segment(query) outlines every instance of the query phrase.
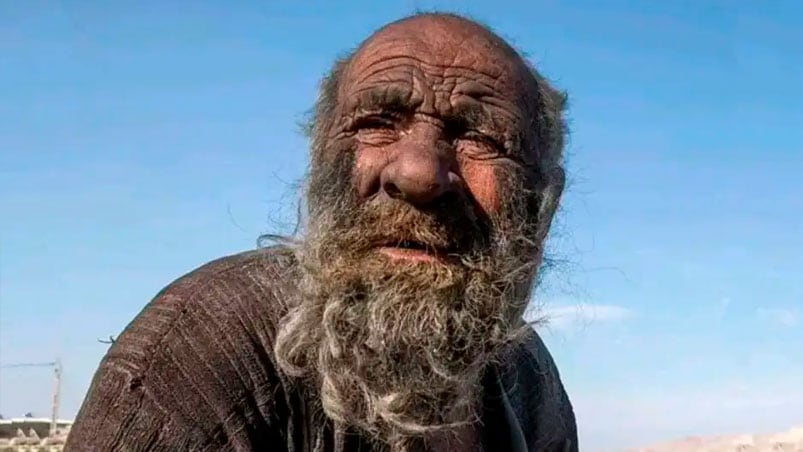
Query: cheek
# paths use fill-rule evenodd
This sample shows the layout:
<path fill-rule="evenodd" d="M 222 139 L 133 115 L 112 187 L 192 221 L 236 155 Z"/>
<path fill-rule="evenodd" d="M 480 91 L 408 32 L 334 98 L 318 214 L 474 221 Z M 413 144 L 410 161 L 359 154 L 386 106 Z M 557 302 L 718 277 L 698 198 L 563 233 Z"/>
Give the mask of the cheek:
<path fill-rule="evenodd" d="M 475 164 L 465 166 L 461 169 L 462 175 L 468 189 L 482 210 L 487 214 L 497 214 L 501 207 L 500 200 L 498 194 L 498 170 L 495 166 L 486 164 Z"/>

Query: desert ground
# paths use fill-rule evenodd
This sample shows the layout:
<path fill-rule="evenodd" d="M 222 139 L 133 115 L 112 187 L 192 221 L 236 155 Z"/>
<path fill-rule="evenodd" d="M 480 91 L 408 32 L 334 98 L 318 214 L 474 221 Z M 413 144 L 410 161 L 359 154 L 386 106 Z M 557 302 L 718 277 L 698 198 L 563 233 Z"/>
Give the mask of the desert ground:
<path fill-rule="evenodd" d="M 801 425 L 784 432 L 769 434 L 749 434 L 708 437 L 691 437 L 643 448 L 634 449 L 629 452 L 729 452 L 733 451 L 743 452 L 798 451 L 803 452 L 803 423 Z"/>

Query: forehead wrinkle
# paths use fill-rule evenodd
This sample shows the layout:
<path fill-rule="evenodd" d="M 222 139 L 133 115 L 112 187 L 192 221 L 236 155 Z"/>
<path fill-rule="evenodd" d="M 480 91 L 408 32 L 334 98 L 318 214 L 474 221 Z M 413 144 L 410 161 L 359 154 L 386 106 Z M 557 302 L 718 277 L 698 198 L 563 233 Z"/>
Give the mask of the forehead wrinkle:
<path fill-rule="evenodd" d="M 498 46 L 486 45 L 472 45 L 471 39 L 476 37 L 463 37 L 457 42 L 443 42 L 444 39 L 454 41 L 454 36 L 446 36 L 432 42 L 441 42 L 440 49 L 434 49 L 433 44 L 405 34 L 398 37 L 380 33 L 367 41 L 356 52 L 350 66 L 350 77 L 359 76 L 361 80 L 371 76 L 374 71 L 383 69 L 400 59 L 409 61 L 399 64 L 415 66 L 442 76 L 444 71 L 453 68 L 480 73 L 493 79 L 498 79 L 505 75 L 519 73 L 515 69 L 516 64 L 504 50 Z M 483 55 L 484 64 L 472 64 L 478 61 L 477 55 Z M 371 70 L 368 74 L 362 75 L 367 70 Z M 369 69 L 378 66 L 376 69 Z"/>
<path fill-rule="evenodd" d="M 452 116 L 452 106 L 461 103 L 461 98 L 466 97 L 482 105 L 470 117 L 475 120 L 483 118 L 489 127 L 503 125 L 507 134 L 516 134 L 515 128 L 526 122 L 522 116 L 526 115 L 525 104 L 530 80 L 526 64 L 519 54 L 488 33 L 467 33 L 468 29 L 449 27 L 409 27 L 410 24 L 397 24 L 377 33 L 364 42 L 351 59 L 343 93 L 347 99 L 354 94 L 370 89 L 382 89 L 382 85 L 392 85 L 405 90 L 417 100 L 423 93 L 412 92 L 423 89 L 434 99 L 419 99 L 433 104 L 438 112 Z M 425 36 L 429 39 L 423 42 L 420 36 Z"/>
<path fill-rule="evenodd" d="M 422 68 L 435 67 L 435 65 L 429 64 L 418 58 L 408 55 L 391 55 L 373 60 L 361 67 L 358 66 L 360 78 L 352 82 L 355 84 L 365 83 L 368 79 L 384 72 L 398 71 L 400 72 L 406 69 L 413 73 L 420 71 Z M 367 73 L 363 74 L 366 70 Z"/>
<path fill-rule="evenodd" d="M 498 96 L 500 92 L 517 91 L 506 77 L 497 77 L 471 67 L 459 67 L 431 64 L 415 57 L 403 56 L 396 56 L 365 66 L 373 71 L 356 81 L 349 81 L 348 98 L 365 89 L 373 89 L 384 84 L 402 86 L 413 96 L 416 88 L 424 84 L 423 89 L 437 93 L 449 104 L 455 103 L 457 97 L 466 96 L 476 99 L 478 102 L 487 103 L 496 108 L 507 110 L 519 100 L 514 98 L 506 100 Z M 404 63 L 389 66 L 394 61 Z M 438 104 L 443 103 L 435 99 Z"/>
<path fill-rule="evenodd" d="M 424 15 L 420 15 L 403 19 L 389 24 L 379 29 L 363 42 L 359 48 L 397 46 L 402 45 L 406 47 L 421 47 L 414 52 L 420 54 L 429 52 L 437 54 L 446 51 L 454 57 L 460 54 L 472 56 L 483 55 L 499 62 L 504 62 L 505 71 L 516 70 L 527 64 L 519 53 L 503 38 L 489 28 L 467 18 Z M 466 52 L 449 52 L 448 50 L 455 48 L 462 49 Z"/>
<path fill-rule="evenodd" d="M 520 91 L 521 81 L 521 71 L 503 67 L 509 65 L 491 58 L 483 64 L 471 65 L 465 63 L 457 64 L 450 62 L 435 62 L 428 52 L 420 52 L 416 56 L 407 52 L 412 46 L 404 46 L 404 51 L 400 50 L 398 45 L 390 46 L 377 44 L 380 49 L 375 49 L 370 45 L 358 52 L 350 65 L 349 75 L 346 79 L 348 83 L 357 85 L 368 82 L 372 78 L 386 71 L 403 73 L 407 71 L 411 74 L 421 74 L 429 84 L 433 84 L 433 79 L 443 81 L 450 77 L 455 77 L 458 82 L 462 79 L 484 85 L 491 92 L 506 91 Z M 453 52 L 452 56 L 454 60 L 458 59 L 461 52 Z M 456 82 L 456 87 L 462 84 Z M 491 53 L 500 53 L 495 51 Z"/>
<path fill-rule="evenodd" d="M 422 70 L 441 79 L 449 76 L 452 71 L 464 74 L 479 75 L 482 80 L 477 80 L 490 86 L 490 81 L 497 82 L 501 79 L 507 79 L 505 71 L 494 65 L 494 69 L 500 70 L 492 72 L 487 70 L 489 68 L 478 68 L 463 64 L 443 63 L 437 63 L 423 59 L 422 57 L 410 55 L 389 55 L 366 64 L 359 64 L 363 58 L 356 59 L 348 79 L 359 73 L 360 78 L 351 82 L 357 84 L 362 83 L 381 72 L 396 69 L 401 70 L 405 67 Z M 371 69 L 368 73 L 363 75 L 362 72 Z"/>

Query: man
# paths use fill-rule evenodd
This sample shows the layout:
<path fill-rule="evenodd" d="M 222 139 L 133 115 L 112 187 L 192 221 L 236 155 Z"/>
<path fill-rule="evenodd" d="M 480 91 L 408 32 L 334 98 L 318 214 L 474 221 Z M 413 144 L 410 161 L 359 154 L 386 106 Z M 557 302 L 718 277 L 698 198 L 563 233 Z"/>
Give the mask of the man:
<path fill-rule="evenodd" d="M 420 14 L 385 26 L 364 42 L 353 55 L 337 63 L 323 83 L 311 127 L 311 165 L 307 188 L 308 217 L 302 239 L 211 262 L 165 288 L 124 331 L 102 362 L 68 440 L 67 450 L 128 450 L 445 451 L 577 451 L 574 414 L 548 351 L 522 317 L 542 259 L 544 241 L 563 189 L 564 99 L 503 40 L 475 22 L 449 14 Z"/>

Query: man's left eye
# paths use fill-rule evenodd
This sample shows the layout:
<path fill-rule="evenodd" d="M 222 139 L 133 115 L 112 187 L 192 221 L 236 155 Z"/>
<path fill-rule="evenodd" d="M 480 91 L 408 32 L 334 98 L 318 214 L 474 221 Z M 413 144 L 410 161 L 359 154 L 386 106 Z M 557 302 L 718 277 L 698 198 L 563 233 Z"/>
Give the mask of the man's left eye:
<path fill-rule="evenodd" d="M 497 140 L 485 134 L 477 132 L 467 132 L 461 139 L 470 141 L 482 146 L 486 150 L 501 155 L 506 155 L 507 151 L 503 145 Z"/>

